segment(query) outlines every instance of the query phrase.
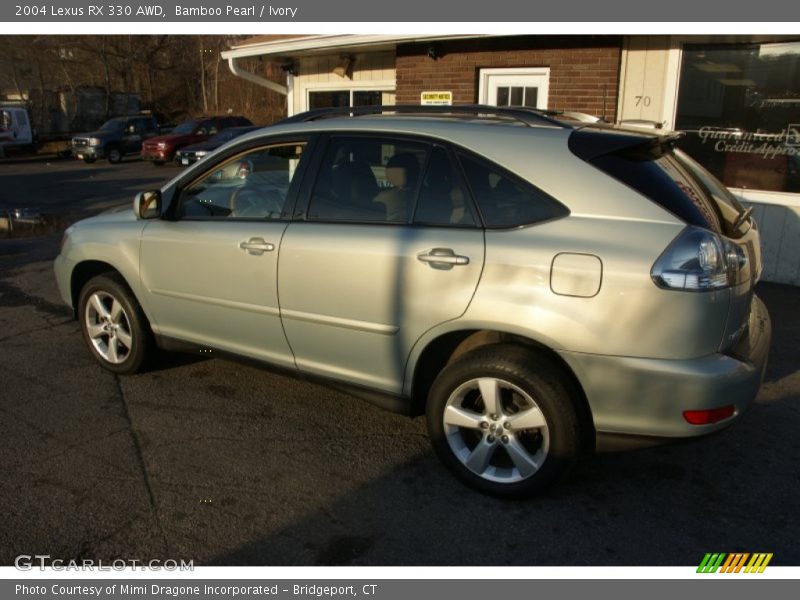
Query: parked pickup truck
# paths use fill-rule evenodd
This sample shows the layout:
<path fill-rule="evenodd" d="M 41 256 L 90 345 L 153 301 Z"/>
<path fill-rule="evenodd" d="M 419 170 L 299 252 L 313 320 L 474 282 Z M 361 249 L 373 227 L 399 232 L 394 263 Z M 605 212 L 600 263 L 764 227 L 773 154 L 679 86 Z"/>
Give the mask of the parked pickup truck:
<path fill-rule="evenodd" d="M 107 121 L 96 131 L 78 135 L 72 138 L 71 151 L 74 158 L 83 160 L 87 163 L 93 163 L 99 158 L 105 158 L 111 163 L 119 163 L 125 155 L 132 155 L 140 153 L 144 139 L 159 136 L 162 132 L 155 117 L 146 115 L 113 118 Z"/>
<path fill-rule="evenodd" d="M 219 132 L 232 127 L 244 127 L 254 125 L 251 121 L 243 116 L 226 116 L 210 117 L 185 121 L 173 129 L 169 134 L 147 140 L 142 147 L 141 155 L 144 160 L 149 160 L 155 165 L 160 166 L 175 159 L 176 151 L 184 147 L 205 141 Z"/>

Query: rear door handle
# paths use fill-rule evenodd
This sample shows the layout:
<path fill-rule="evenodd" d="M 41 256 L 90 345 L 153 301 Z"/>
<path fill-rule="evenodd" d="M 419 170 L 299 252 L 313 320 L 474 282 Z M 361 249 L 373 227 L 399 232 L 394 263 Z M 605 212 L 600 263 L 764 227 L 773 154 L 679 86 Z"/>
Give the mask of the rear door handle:
<path fill-rule="evenodd" d="M 274 251 L 274 245 L 265 241 L 263 238 L 257 237 L 253 237 L 246 241 L 242 241 L 239 245 L 240 249 L 245 250 L 252 255 L 261 255 L 265 252 Z"/>
<path fill-rule="evenodd" d="M 417 259 L 422 262 L 427 263 L 434 268 L 451 268 L 455 265 L 465 265 L 469 264 L 469 257 L 455 254 L 453 250 L 449 248 L 435 248 L 428 251 L 424 252 L 417 255 Z"/>

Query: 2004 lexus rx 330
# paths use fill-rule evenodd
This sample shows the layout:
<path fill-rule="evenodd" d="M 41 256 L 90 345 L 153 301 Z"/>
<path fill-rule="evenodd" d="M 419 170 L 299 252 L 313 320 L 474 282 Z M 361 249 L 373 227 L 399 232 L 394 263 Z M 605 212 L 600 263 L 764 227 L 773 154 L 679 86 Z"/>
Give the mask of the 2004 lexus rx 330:
<path fill-rule="evenodd" d="M 308 112 L 229 143 L 160 189 L 138 194 L 132 210 L 107 213 L 69 227 L 55 269 L 61 294 L 79 319 L 89 350 L 104 368 L 125 375 L 141 370 L 157 346 L 211 348 L 331 382 L 393 410 L 426 415 L 431 442 L 438 456 L 463 481 L 485 492 L 506 496 L 531 495 L 558 480 L 584 450 L 632 441 L 663 441 L 709 434 L 735 421 L 755 398 L 762 379 L 771 334 L 768 314 L 753 290 L 762 268 L 756 223 L 716 179 L 673 145 L 677 136 L 566 121 L 534 110 L 484 107 L 370 108 Z"/>

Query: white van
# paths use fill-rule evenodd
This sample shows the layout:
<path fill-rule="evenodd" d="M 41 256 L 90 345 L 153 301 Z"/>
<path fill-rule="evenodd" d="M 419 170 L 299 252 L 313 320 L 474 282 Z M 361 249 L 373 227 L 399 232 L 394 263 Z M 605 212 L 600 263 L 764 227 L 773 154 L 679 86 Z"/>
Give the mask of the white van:
<path fill-rule="evenodd" d="M 33 133 L 29 117 L 26 109 L 18 106 L 0 106 L 0 157 L 5 156 L 9 150 L 32 146 L 33 141 Z"/>

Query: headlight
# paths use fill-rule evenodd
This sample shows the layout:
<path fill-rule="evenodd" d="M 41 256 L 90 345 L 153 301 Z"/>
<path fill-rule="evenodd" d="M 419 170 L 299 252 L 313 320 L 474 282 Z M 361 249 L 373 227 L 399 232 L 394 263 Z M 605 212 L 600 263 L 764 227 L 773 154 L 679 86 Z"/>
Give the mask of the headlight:
<path fill-rule="evenodd" d="M 198 151 L 194 153 L 197 158 L 201 158 L 207 155 L 209 153 L 206 151 Z"/>
<path fill-rule="evenodd" d="M 157 143 L 157 148 L 162 150 L 166 148 L 167 146 L 168 145 L 164 142 L 161 142 Z"/>
<path fill-rule="evenodd" d="M 97 146 L 101 145 L 101 140 L 98 138 L 89 138 L 88 143 L 91 146 Z"/>
<path fill-rule="evenodd" d="M 696 227 L 687 227 L 670 245 L 652 267 L 651 276 L 656 284 L 661 288 L 691 291 L 706 291 L 724 288 L 737 284 L 740 272 L 747 266 L 747 257 L 740 246 L 712 232 Z"/>

